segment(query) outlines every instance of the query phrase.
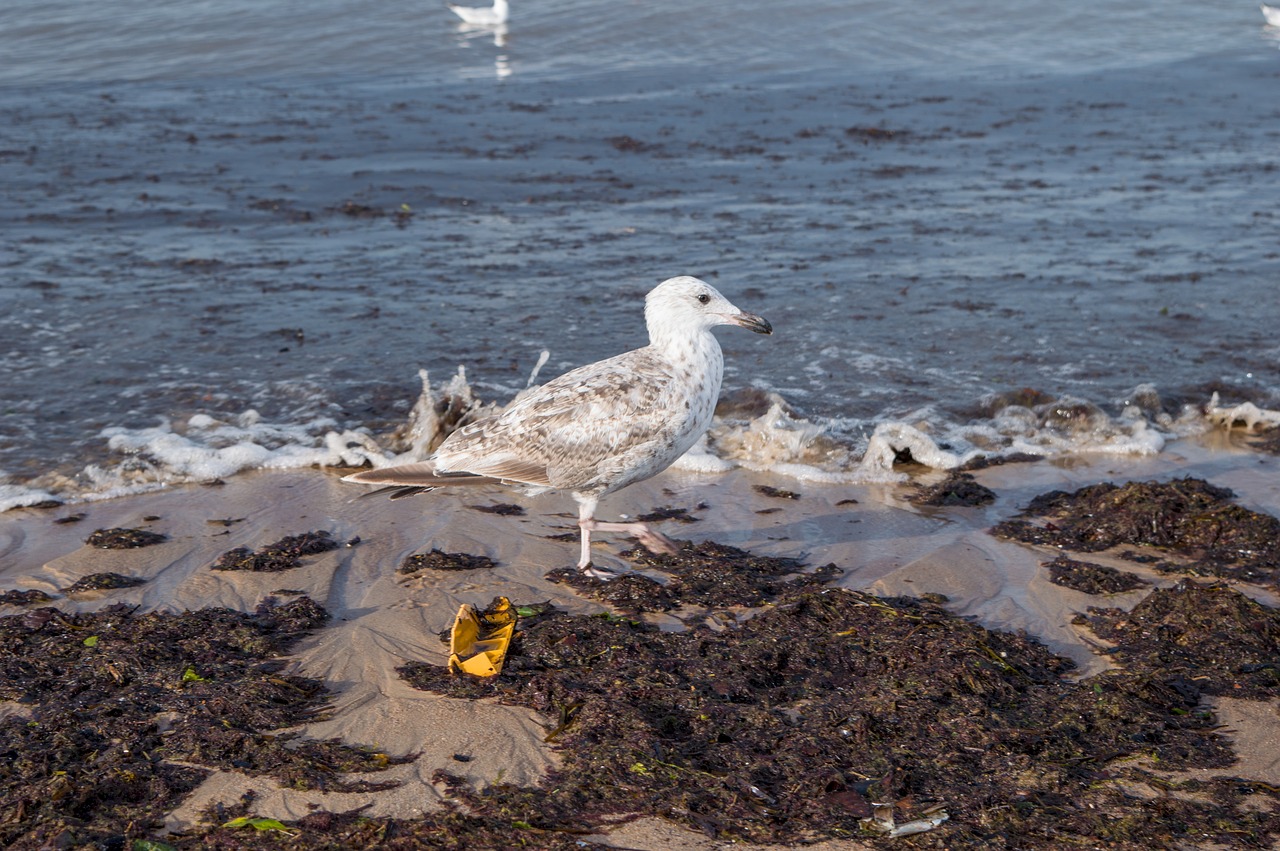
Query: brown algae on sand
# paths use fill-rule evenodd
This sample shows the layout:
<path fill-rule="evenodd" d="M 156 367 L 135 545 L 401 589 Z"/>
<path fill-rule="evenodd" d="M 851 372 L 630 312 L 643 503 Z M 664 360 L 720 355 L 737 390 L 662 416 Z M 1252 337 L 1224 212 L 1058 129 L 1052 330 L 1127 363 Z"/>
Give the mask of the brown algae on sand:
<path fill-rule="evenodd" d="M 128 549 L 139 548 L 154 545 L 168 540 L 165 535 L 139 529 L 113 528 L 111 529 L 99 529 L 92 533 L 85 541 L 86 545 L 97 548 L 106 549 Z"/>
<path fill-rule="evenodd" d="M 1074 682 L 1070 663 L 1027 636 L 988 630 L 925 599 L 885 598 L 821 585 L 839 569 L 812 571 L 797 560 L 771 560 L 708 540 L 670 557 L 632 556 L 691 627 L 666 633 L 636 616 L 571 614 L 544 605 L 523 610 L 501 675 L 483 678 L 450 674 L 445 665 L 405 664 L 400 674 L 414 686 L 457 699 L 489 699 L 534 709 L 562 760 L 536 787 L 493 782 L 481 788 L 432 765 L 445 808 L 411 819 L 318 811 L 285 823 L 291 832 L 227 826 L 255 817 L 253 798 L 227 802 L 190 834 L 159 836 L 155 827 L 210 767 L 271 775 L 286 783 L 338 789 L 333 771 L 372 771 L 392 760 L 361 748 L 276 736 L 325 708 L 319 682 L 283 676 L 278 659 L 295 637 L 324 619 L 309 599 L 241 615 L 223 610 L 143 617 L 119 606 L 80 616 L 44 609 L 0 620 L 0 663 L 4 683 L 25 683 L 28 660 L 42 653 L 62 666 L 43 676 L 48 685 L 0 694 L 30 706 L 30 716 L 0 720 L 0 752 L 19 755 L 0 768 L 0 840 L 16 848 L 123 846 L 143 836 L 184 848 L 593 847 L 585 835 L 634 818 L 657 817 L 726 842 L 806 843 L 847 837 L 881 845 L 876 824 L 917 822 L 934 830 L 893 842 L 910 848 L 1267 847 L 1280 838 L 1280 789 L 1252 777 L 1231 777 L 1231 738 L 1202 699 L 1222 695 L 1251 700 L 1279 700 L 1280 614 L 1226 587 L 1195 584 L 1153 592 L 1134 610 L 1094 609 L 1080 621 L 1108 642 L 1120 668 Z M 115 621 L 183 624 L 154 650 L 136 633 L 115 633 Z M 37 736 L 91 739 L 64 754 Z M 1172 772 L 1211 767 L 1223 776 L 1195 780 Z M 714 622 L 698 613 L 732 608 L 741 616 Z M 208 642 L 232 645 L 225 658 Z M 156 674 L 140 668 L 153 654 Z"/>
<path fill-rule="evenodd" d="M 115 590 L 127 588 L 145 584 L 147 580 L 137 577 L 126 576 L 115 572 L 100 572 L 88 575 L 78 580 L 63 590 L 64 594 L 73 594 L 90 591 Z"/>
<path fill-rule="evenodd" d="M 214 768 L 272 777 L 285 786 L 320 789 L 351 789 L 341 773 L 377 771 L 395 762 L 383 754 L 338 743 L 309 740 L 279 731 L 319 716 L 329 703 L 322 682 L 283 673 L 281 657 L 299 636 L 322 625 L 328 615 L 310 599 L 301 598 L 282 605 L 265 604 L 252 614 L 214 608 L 180 614 L 137 614 L 132 607 L 113 605 L 95 613 L 67 613 L 48 607 L 0 620 L 0 698 L 26 707 L 25 714 L 0 719 L 0 844 L 7 848 L 126 848 L 156 831 L 163 819 Z M 378 784 L 358 780 L 356 788 L 378 788 Z"/>
<path fill-rule="evenodd" d="M 400 573 L 408 574 L 427 569 L 445 571 L 457 571 L 483 569 L 492 569 L 498 564 L 491 558 L 463 553 L 450 553 L 434 548 L 430 552 L 414 554 L 405 558 L 398 569 Z"/>
<path fill-rule="evenodd" d="M 1146 581 L 1133 574 L 1103 565 L 1071 559 L 1064 554 L 1051 561 L 1042 564 L 1049 572 L 1050 581 L 1057 585 L 1089 594 L 1097 595 L 1121 593 L 1145 586 Z"/>
<path fill-rule="evenodd" d="M 283 538 L 256 551 L 241 546 L 223 554 L 211 568 L 224 571 L 240 570 L 266 572 L 283 571 L 301 566 L 301 557 L 338 549 L 340 545 L 326 529 Z"/>
<path fill-rule="evenodd" d="M 668 611 L 684 604 L 721 608 L 759 606 L 777 597 L 787 587 L 818 585 L 840 572 L 831 564 L 809 573 L 799 559 L 758 556 L 743 550 L 711 541 L 695 544 L 685 541 L 674 555 L 656 554 L 638 546 L 621 554 L 640 567 L 657 569 L 668 577 L 666 585 L 640 573 L 630 573 L 604 581 L 567 569 L 558 569 L 546 574 L 548 578 L 571 586 L 584 595 L 632 612 Z"/>
<path fill-rule="evenodd" d="M 1231 501 L 1233 492 L 1200 479 L 1186 478 L 1166 482 L 1132 482 L 1122 485 L 1103 483 L 1082 488 L 1072 493 L 1053 491 L 1034 498 L 1023 513 L 1024 517 L 1044 518 L 1040 524 L 1021 518 L 1002 521 L 991 532 L 1000 537 L 1077 552 L 1096 552 L 1124 545 L 1150 547 L 1177 557 L 1157 563 L 1158 570 L 1231 578 L 1273 586 L 1280 575 L 1280 519 L 1247 509 Z"/>
<path fill-rule="evenodd" d="M 541 835 L 572 834 L 623 818 L 657 815 L 723 841 L 792 843 L 865 836 L 874 805 L 889 802 L 898 822 L 927 817 L 944 807 L 952 819 L 936 833 L 913 840 L 929 847 L 1058 847 L 1064 842 L 1110 842 L 1120 847 L 1160 847 L 1202 836 L 1259 841 L 1280 835 L 1280 790 L 1228 779 L 1176 784 L 1143 768 L 1137 756 L 1154 760 L 1164 769 L 1230 765 L 1234 757 L 1196 691 L 1167 676 L 1144 644 L 1123 645 L 1142 665 L 1075 683 L 1064 677 L 1072 665 L 1025 636 L 988 631 L 921 600 L 796 588 L 733 629 L 714 631 L 701 625 L 673 634 L 627 617 L 572 615 L 554 610 L 523 622 L 501 676 L 485 679 L 452 677 L 440 666 L 409 664 L 400 670 L 413 685 L 457 698 L 493 698 L 543 712 L 548 733 L 564 760 L 538 789 L 491 786 L 481 791 L 440 774 L 461 807 L 492 824 L 523 823 Z M 1137 801 L 1127 790 L 1135 782 L 1190 794 Z M 1280 653 L 1276 635 L 1254 639 Z M 1226 625 L 1231 634 L 1251 628 L 1238 620 Z"/>
<path fill-rule="evenodd" d="M 996 495 L 992 490 L 977 482 L 972 474 L 965 472 L 952 471 L 941 483 L 923 487 L 909 498 L 918 505 L 939 506 L 960 506 L 977 507 L 987 505 L 995 501 Z"/>

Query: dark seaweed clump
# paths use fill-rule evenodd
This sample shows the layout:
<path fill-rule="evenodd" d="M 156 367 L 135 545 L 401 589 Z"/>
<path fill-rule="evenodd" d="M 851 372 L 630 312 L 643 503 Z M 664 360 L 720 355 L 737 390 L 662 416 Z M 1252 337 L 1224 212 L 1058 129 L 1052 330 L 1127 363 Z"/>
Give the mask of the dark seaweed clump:
<path fill-rule="evenodd" d="M 128 576 L 112 572 L 101 572 L 88 575 L 79 579 L 71 585 L 63 589 L 63 593 L 70 594 L 88 591 L 111 590 L 133 587 L 146 583 L 146 579 Z"/>
<path fill-rule="evenodd" d="M 1250 442 L 1250 445 L 1259 450 L 1275 455 L 1280 455 L 1280 427 L 1273 427 L 1263 431 L 1258 437 Z"/>
<path fill-rule="evenodd" d="M 662 816 L 724 841 L 796 843 L 861 836 L 873 803 L 891 802 L 899 822 L 945 808 L 951 820 L 935 831 L 897 842 L 935 848 L 1186 847 L 1206 842 L 1263 847 L 1280 835 L 1280 790 L 1229 779 L 1175 783 L 1151 773 L 1137 757 L 1148 757 L 1163 770 L 1229 765 L 1234 757 L 1182 672 L 1165 670 L 1160 644 L 1133 633 L 1116 633 L 1117 653 L 1129 667 L 1075 683 L 1062 678 L 1072 665 L 1024 636 L 988 631 L 921 600 L 877 598 L 850 590 L 798 590 L 734 629 L 664 633 L 641 622 L 612 616 L 572 616 L 556 610 L 522 623 L 502 676 L 490 679 L 451 676 L 439 665 L 410 664 L 400 671 L 415 686 L 459 698 L 493 698 L 541 711 L 564 763 L 536 790 L 494 784 L 479 792 L 442 774 L 457 802 L 490 838 L 511 824 L 524 825 L 519 839 L 535 844 L 638 815 Z M 1278 617 L 1232 591 L 1188 584 L 1176 609 L 1153 604 L 1149 627 L 1178 623 L 1198 606 L 1240 615 L 1182 626 L 1190 653 L 1199 634 L 1218 633 L 1223 651 L 1248 634 L 1246 659 L 1280 658 L 1280 633 L 1256 625 Z M 1259 682 L 1258 697 L 1280 695 L 1251 660 L 1241 667 Z M 1137 797 L 1133 786 L 1191 793 Z M 1216 650 L 1187 663 L 1216 663 Z"/>
<path fill-rule="evenodd" d="M 945 480 L 935 485 L 923 487 L 910 499 L 917 504 L 932 506 L 958 506 L 976 507 L 994 503 L 996 496 L 994 491 L 978 483 L 970 473 L 952 471 Z"/>
<path fill-rule="evenodd" d="M 125 848 L 152 833 L 171 810 L 214 768 L 269 775 L 294 788 L 351 789 L 336 779 L 341 771 L 374 771 L 393 762 L 385 756 L 331 742 L 318 742 L 272 732 L 317 717 L 328 701 L 321 682 L 282 673 L 279 658 L 300 635 L 321 625 L 328 615 L 310 599 L 301 598 L 280 606 L 264 606 L 251 615 L 217 608 L 181 614 L 137 614 L 130 607 L 114 606 L 92 614 L 71 614 L 48 608 L 0 619 L 0 699 L 26 704 L 30 714 L 0 720 L 0 846 L 12 849 L 77 848 Z"/>
<path fill-rule="evenodd" d="M 997 536 L 1079 552 L 1095 552 L 1122 545 L 1144 546 L 1177 553 L 1183 560 L 1160 562 L 1159 570 L 1228 577 L 1256 583 L 1276 583 L 1280 568 L 1280 519 L 1249 510 L 1230 501 L 1234 493 L 1200 479 L 1186 478 L 1165 483 L 1134 482 L 1119 486 L 1109 483 L 1088 486 L 1072 493 L 1053 491 L 1035 498 L 1023 515 L 1048 519 L 1041 525 L 1022 519 L 1005 520 L 991 530 Z"/>
<path fill-rule="evenodd" d="M 97 548 L 106 549 L 127 549 L 138 548 L 155 545 L 168 539 L 165 535 L 138 529 L 113 528 L 111 529 L 99 529 L 92 533 L 85 541 L 86 545 Z"/>
<path fill-rule="evenodd" d="M 647 513 L 639 515 L 636 519 L 640 522 L 648 523 L 674 520 L 678 522 L 687 523 L 699 522 L 700 518 L 690 514 L 690 509 L 683 507 L 662 506 L 654 509 Z M 709 506 L 705 503 L 700 503 L 692 510 L 705 510 Z"/>
<path fill-rule="evenodd" d="M 763 495 L 773 498 L 796 500 L 800 498 L 800 494 L 796 492 L 767 485 L 755 485 L 754 490 Z"/>
<path fill-rule="evenodd" d="M 5 604 L 22 606 L 49 602 L 53 599 L 46 593 L 37 589 L 23 591 L 15 589 L 0 593 L 0 604 Z"/>
<path fill-rule="evenodd" d="M 239 547 L 224 553 L 211 568 L 215 570 L 240 570 L 270 572 L 287 570 L 301 566 L 301 557 L 326 552 L 340 547 L 328 531 L 321 530 L 287 537 L 266 546 L 255 552 L 245 547 Z"/>
<path fill-rule="evenodd" d="M 1099 637 L 1119 645 L 1107 652 L 1127 670 L 1144 670 L 1161 677 L 1195 699 L 1201 694 L 1265 700 L 1280 695 L 1280 611 L 1265 606 L 1222 585 L 1205 585 L 1185 580 L 1172 588 L 1155 590 L 1131 611 L 1091 608 L 1087 616 L 1079 616 L 1078 622 L 1087 624 Z"/>
<path fill-rule="evenodd" d="M 676 555 L 654 554 L 639 546 L 621 553 L 639 566 L 656 568 L 669 576 L 665 585 L 639 573 L 630 573 L 605 581 L 588 576 L 575 568 L 558 569 L 547 574 L 548 578 L 570 585 L 585 595 L 628 611 L 668 611 L 682 604 L 721 608 L 762 605 L 782 593 L 784 589 L 800 586 L 812 587 L 828 580 L 840 571 L 832 564 L 804 576 L 804 563 L 798 559 L 757 556 L 743 550 L 709 541 L 695 545 L 686 541 Z"/>
<path fill-rule="evenodd" d="M 495 503 L 497 504 L 485 505 L 476 504 L 467 506 L 468 508 L 485 513 L 493 514 L 501 516 L 522 516 L 526 513 L 524 508 L 520 505 L 504 503 Z"/>
<path fill-rule="evenodd" d="M 428 553 L 421 553 L 408 556 L 397 570 L 401 573 L 412 573 L 425 569 L 448 571 L 455 571 L 479 569 L 492 569 L 498 564 L 490 557 L 458 553 L 448 553 L 434 548 Z"/>
<path fill-rule="evenodd" d="M 1047 562 L 1042 565 L 1049 570 L 1051 582 L 1060 586 L 1095 595 L 1120 593 L 1142 587 L 1147 584 L 1144 580 L 1133 574 L 1102 565 L 1071 559 L 1064 555 L 1059 555 L 1053 562 Z"/>

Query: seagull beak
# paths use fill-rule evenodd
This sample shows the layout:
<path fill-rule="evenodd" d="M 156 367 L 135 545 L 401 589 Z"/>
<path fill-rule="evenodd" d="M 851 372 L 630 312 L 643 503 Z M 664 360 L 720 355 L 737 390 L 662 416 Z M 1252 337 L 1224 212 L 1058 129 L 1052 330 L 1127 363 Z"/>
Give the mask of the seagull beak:
<path fill-rule="evenodd" d="M 744 312 L 728 318 L 731 323 L 748 329 L 754 332 L 767 335 L 772 334 L 772 327 L 770 323 L 762 317 Z"/>

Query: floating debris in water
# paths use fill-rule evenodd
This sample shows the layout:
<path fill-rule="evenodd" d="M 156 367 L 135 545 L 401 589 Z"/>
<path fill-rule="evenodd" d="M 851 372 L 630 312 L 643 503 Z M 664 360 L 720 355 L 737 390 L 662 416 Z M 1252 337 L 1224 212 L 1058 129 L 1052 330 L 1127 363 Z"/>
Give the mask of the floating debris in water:
<path fill-rule="evenodd" d="M 139 548 L 154 545 L 168 540 L 165 535 L 139 529 L 113 528 L 111 529 L 99 529 L 94 532 L 85 540 L 85 544 L 92 547 L 103 549 L 128 549 Z"/>

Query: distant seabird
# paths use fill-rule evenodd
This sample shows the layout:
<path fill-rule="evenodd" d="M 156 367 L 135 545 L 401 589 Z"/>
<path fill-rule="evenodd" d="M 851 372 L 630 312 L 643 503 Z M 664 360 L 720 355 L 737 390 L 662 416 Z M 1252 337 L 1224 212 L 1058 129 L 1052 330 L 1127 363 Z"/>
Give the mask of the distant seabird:
<path fill-rule="evenodd" d="M 508 0 L 494 0 L 493 7 L 472 7 L 447 4 L 449 9 L 453 11 L 465 23 L 478 26 L 496 26 L 507 22 L 509 13 Z"/>
<path fill-rule="evenodd" d="M 1280 28 L 1280 8 L 1269 6 L 1263 3 L 1260 7 L 1263 15 L 1268 25 L 1275 27 Z"/>
<path fill-rule="evenodd" d="M 450 435 L 427 461 L 347 475 L 345 481 L 389 486 L 373 493 L 390 492 L 393 499 L 445 486 L 497 482 L 516 486 L 531 494 L 567 490 L 578 503 L 581 534 L 580 570 L 591 569 L 590 534 L 596 531 L 629 533 L 653 552 L 676 553 L 675 543 L 643 523 L 607 523 L 593 518 L 600 498 L 660 473 L 692 447 L 710 425 L 722 382 L 723 356 L 712 327 L 729 324 L 771 335 L 772 327 L 764 318 L 741 311 L 706 282 L 687 275 L 666 280 L 646 295 L 645 316 L 651 344 L 580 368 L 526 391 L 501 412 L 461 428 Z"/>

